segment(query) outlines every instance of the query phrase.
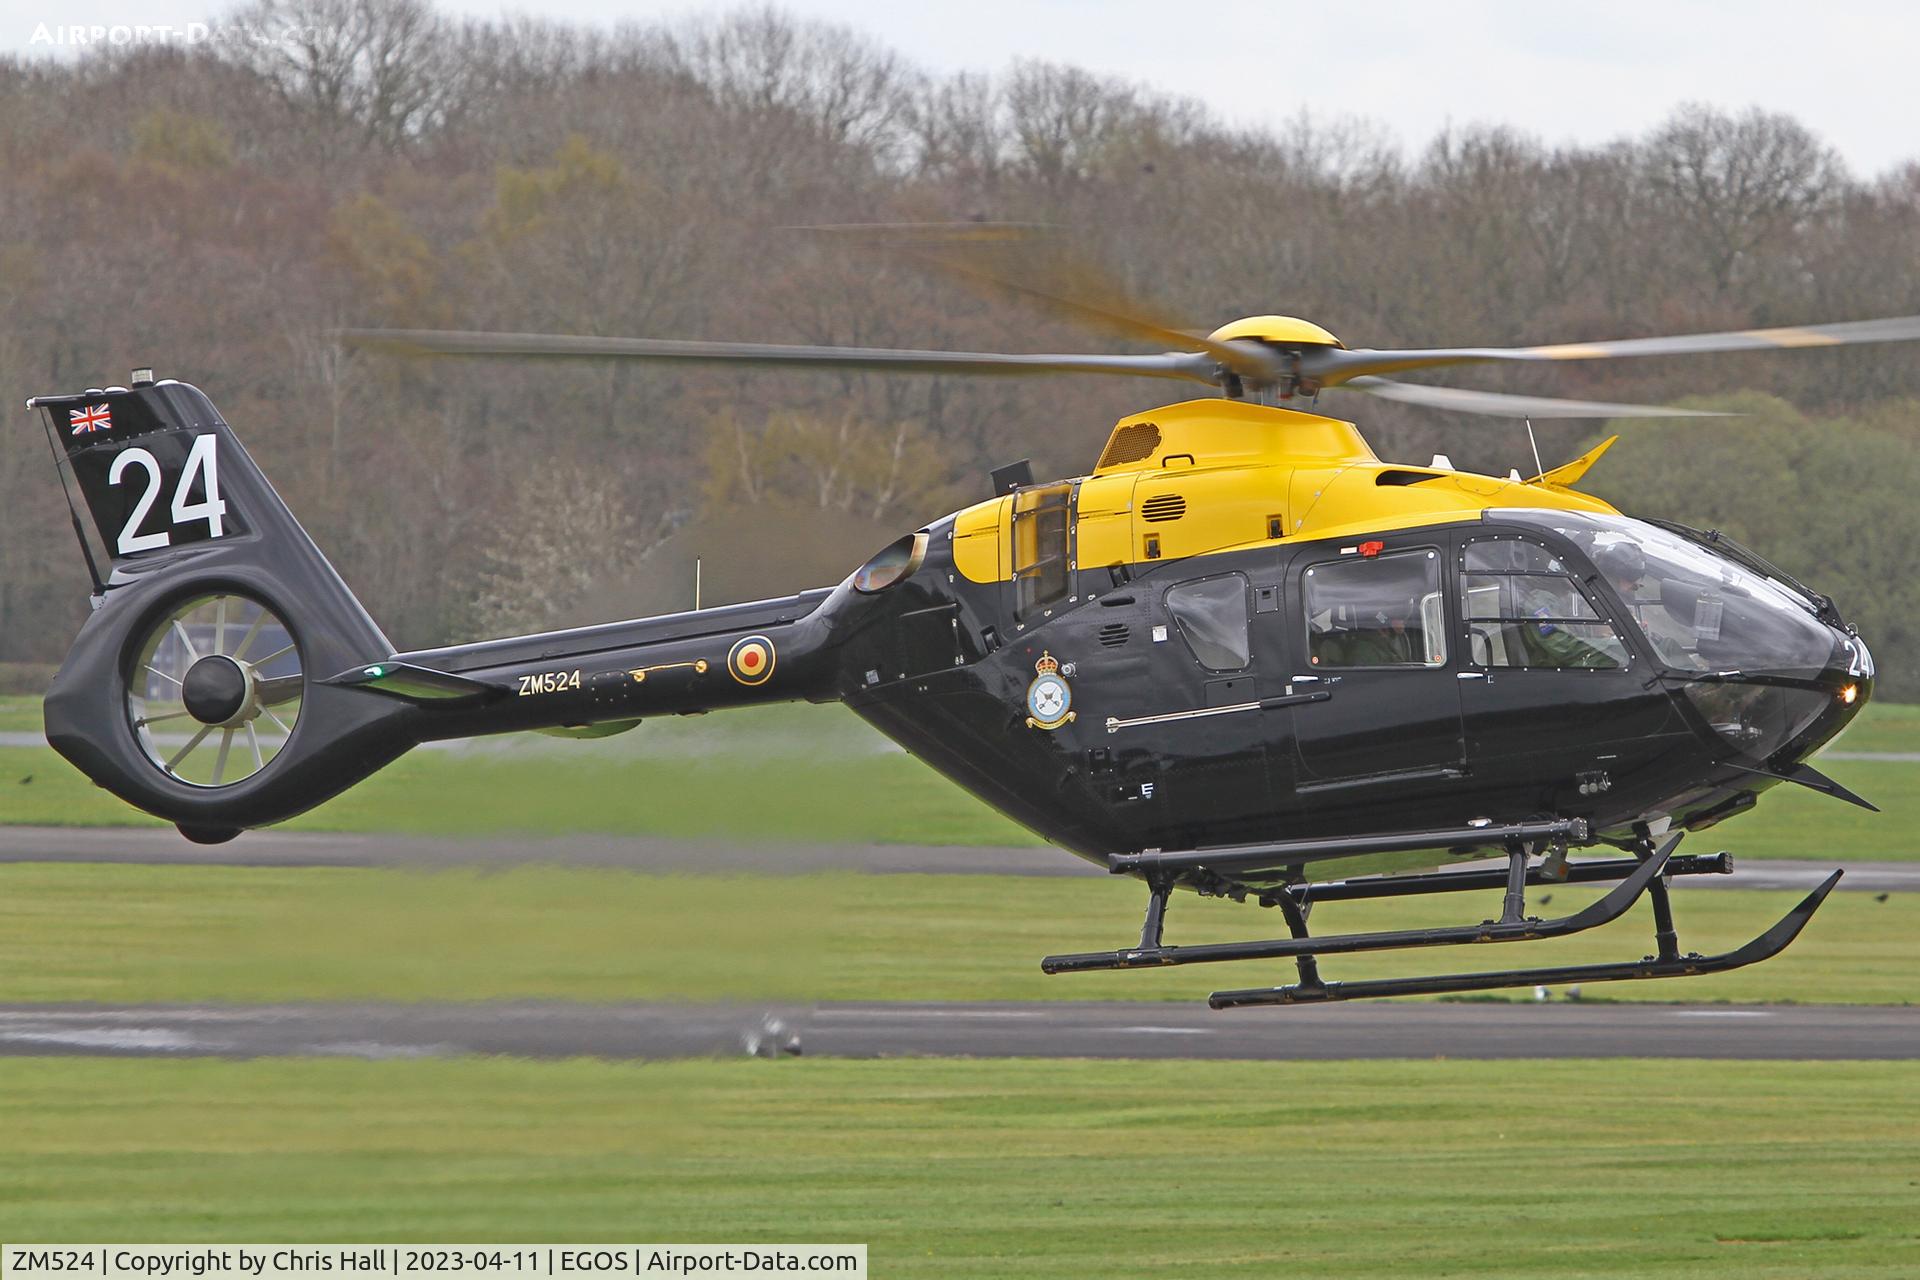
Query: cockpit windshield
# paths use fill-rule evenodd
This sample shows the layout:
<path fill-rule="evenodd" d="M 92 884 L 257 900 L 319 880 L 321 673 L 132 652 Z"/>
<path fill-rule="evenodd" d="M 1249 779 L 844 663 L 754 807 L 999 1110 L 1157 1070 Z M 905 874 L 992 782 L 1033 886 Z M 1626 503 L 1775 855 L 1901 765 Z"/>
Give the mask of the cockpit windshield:
<path fill-rule="evenodd" d="M 1650 523 L 1620 516 L 1529 509 L 1488 512 L 1488 519 L 1546 527 L 1572 540 L 1625 603 L 1629 620 L 1639 628 L 1663 664 L 1684 671 L 1808 672 L 1825 668 L 1834 652 L 1835 634 L 1815 616 L 1816 605 L 1799 593 L 1733 559 Z"/>

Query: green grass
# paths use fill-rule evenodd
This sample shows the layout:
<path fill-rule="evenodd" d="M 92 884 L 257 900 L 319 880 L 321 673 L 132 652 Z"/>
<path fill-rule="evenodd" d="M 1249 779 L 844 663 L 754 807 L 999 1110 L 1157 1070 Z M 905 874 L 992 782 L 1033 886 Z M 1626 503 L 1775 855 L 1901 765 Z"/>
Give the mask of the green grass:
<path fill-rule="evenodd" d="M 1897 1277 L 1920 1271 L 1920 1140 L 1909 1064 L 1605 1061 L 1246 1063 L 1156 1062 L 695 1062 L 646 1065 L 465 1059 L 429 1062 L 12 1060 L 0 1063 L 0 1208 L 7 1240 L 865 1241 L 875 1277 L 1493 1276 Z"/>
<path fill-rule="evenodd" d="M 285 825 L 292 830 L 468 835 L 577 832 L 775 841 L 1038 846 L 1040 840 L 889 744 L 840 707 L 780 706 L 648 723 L 633 733 L 601 742 L 570 742 L 532 735 L 494 740 L 459 751 L 416 751 L 324 806 Z M 1688 843 L 1730 848 L 1743 857 L 1920 858 L 1920 766 L 1902 762 L 1830 761 L 1822 768 L 1884 809 L 1876 815 L 1788 784 L 1773 788 L 1756 809 Z M 161 825 L 98 789 L 46 748 L 0 748 L 0 823 L 19 825 Z M 1920 750 L 1920 707 L 1874 705 L 1836 746 L 1840 750 Z"/>
<path fill-rule="evenodd" d="M 536 868 L 497 872 L 19 864 L 0 867 L 0 900 L 8 904 L 0 951 L 6 1000 L 104 1002 L 543 998 L 582 1000 L 661 999 L 1202 1000 L 1211 989 L 1291 980 L 1291 964 L 1200 965 L 1142 971 L 1043 976 L 1037 963 L 1045 953 L 1111 949 L 1136 938 L 1143 891 L 1134 881 L 973 876 L 656 876 L 604 870 Z M 1589 997 L 1677 1001 L 1912 1002 L 1920 966 L 1920 896 L 1837 893 L 1783 957 L 1729 975 L 1590 987 Z M 1605 929 L 1550 943 L 1329 958 L 1323 966 L 1330 979 L 1638 958 L 1652 948 L 1646 903 Z M 1676 906 L 1684 945 L 1711 954 L 1744 942 L 1784 913 L 1796 893 L 1681 891 Z M 1401 900 L 1325 905 L 1314 916 L 1318 930 L 1340 932 L 1477 921 L 1499 911 L 1496 892 L 1425 903 Z M 1282 933 L 1275 912 L 1181 894 L 1170 911 L 1168 941 L 1193 944 Z M 1538 913 L 1564 915 L 1598 891 L 1561 887 Z"/>
<path fill-rule="evenodd" d="M 1852 752 L 1920 752 L 1920 705 L 1893 704 L 1874 702 L 1860 712 L 1856 719 L 1830 747 L 1834 750 Z"/>
<path fill-rule="evenodd" d="M 1879 807 L 1878 814 L 1792 784 L 1779 784 L 1761 796 L 1755 809 L 1688 838 L 1683 847 L 1691 853 L 1726 848 L 1741 858 L 1799 858 L 1847 861 L 1920 860 L 1920 763 L 1815 760 L 1821 770 Z"/>
<path fill-rule="evenodd" d="M 650 722 L 619 738 L 582 742 L 528 734 L 481 741 L 458 750 L 417 750 L 329 803 L 286 824 L 284 829 L 453 835 L 580 832 L 781 841 L 888 843 L 994 846 L 1041 845 L 1042 840 L 984 805 L 891 744 L 843 708 L 785 705 Z M 47 748 L 0 748 L 0 825 L 163 825 L 97 788 Z"/>
<path fill-rule="evenodd" d="M 685 758 L 633 757 L 586 742 L 526 751 L 414 752 L 315 811 L 282 825 L 287 830 L 459 835 L 595 833 L 781 841 L 976 845 L 1041 845 L 1042 840 L 993 811 L 902 752 L 847 758 L 764 757 L 732 754 Z M 165 826 L 102 791 L 47 749 L 0 748 L 0 822 L 10 825 Z"/>

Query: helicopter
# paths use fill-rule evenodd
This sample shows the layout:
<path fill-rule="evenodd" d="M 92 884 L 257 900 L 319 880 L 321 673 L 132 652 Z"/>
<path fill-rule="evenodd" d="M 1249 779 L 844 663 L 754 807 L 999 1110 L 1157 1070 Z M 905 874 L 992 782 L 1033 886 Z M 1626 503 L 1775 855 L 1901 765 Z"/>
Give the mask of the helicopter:
<path fill-rule="evenodd" d="M 31 398 L 106 550 L 104 575 L 68 490 L 95 604 L 45 696 L 50 744 L 102 788 L 208 843 L 308 811 L 424 742 L 529 730 L 600 738 L 654 719 L 778 701 L 839 702 L 962 788 L 1072 853 L 1145 885 L 1147 905 L 1137 944 L 1043 959 L 1049 974 L 1247 960 L 1292 960 L 1296 982 L 1212 993 L 1216 1009 L 1685 976 L 1767 960 L 1792 942 L 1841 878 L 1838 870 L 1762 935 L 1721 955 L 1682 952 L 1670 904 L 1671 877 L 1732 872 L 1730 855 L 1676 855 L 1683 834 L 1707 830 L 1784 782 L 1873 808 L 1807 763 L 1873 696 L 1874 656 L 1831 601 L 1723 535 L 1630 516 L 1576 487 L 1615 440 L 1524 479 L 1380 460 L 1352 422 L 1318 412 L 1323 390 L 1529 420 L 1697 415 L 1699 410 L 1523 396 L 1403 382 L 1387 375 L 1468 364 L 1586 360 L 1916 340 L 1920 317 L 1519 348 L 1352 349 L 1311 321 L 1269 314 L 1232 321 L 1204 337 L 1004 276 L 997 283 L 1170 348 L 1158 354 L 1023 354 L 437 331 L 351 330 L 342 340 L 405 355 L 612 360 L 989 375 L 1081 373 L 1183 380 L 1207 392 L 1122 417 L 1086 475 L 1037 480 L 1026 462 L 993 471 L 989 497 L 902 535 L 836 585 L 772 599 L 446 647 L 398 652 L 300 525 L 203 391 L 140 368 L 128 384 Z M 1652 903 L 1656 952 L 1634 960 L 1340 982 L 1320 974 L 1326 955 L 1545 940 L 1615 921 L 1644 896 Z M 1499 918 L 1382 933 L 1313 933 L 1308 915 L 1321 902 L 1504 889 Z M 1166 911 L 1175 890 L 1278 909 L 1286 936 L 1186 946 L 1166 942 Z M 1527 915 L 1527 887 L 1572 882 L 1612 884 L 1592 905 L 1557 919 Z"/>

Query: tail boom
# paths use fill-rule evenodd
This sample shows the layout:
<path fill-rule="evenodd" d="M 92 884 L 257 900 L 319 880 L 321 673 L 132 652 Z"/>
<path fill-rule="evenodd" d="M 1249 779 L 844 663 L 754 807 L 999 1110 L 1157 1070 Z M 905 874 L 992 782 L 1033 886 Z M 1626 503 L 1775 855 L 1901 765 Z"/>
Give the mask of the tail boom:
<path fill-rule="evenodd" d="M 848 588 L 633 621 L 412 652 L 397 652 L 285 505 L 204 393 L 169 380 L 29 400 L 47 414 L 57 453 L 84 500 L 111 571 L 94 574 L 95 605 L 45 697 L 45 726 L 50 745 L 103 788 L 207 841 L 283 820 L 327 800 L 424 741 L 532 729 L 601 735 L 661 714 L 688 714 L 748 703 L 837 697 L 828 657 Z M 74 521 L 91 564 L 95 560 L 77 510 Z"/>

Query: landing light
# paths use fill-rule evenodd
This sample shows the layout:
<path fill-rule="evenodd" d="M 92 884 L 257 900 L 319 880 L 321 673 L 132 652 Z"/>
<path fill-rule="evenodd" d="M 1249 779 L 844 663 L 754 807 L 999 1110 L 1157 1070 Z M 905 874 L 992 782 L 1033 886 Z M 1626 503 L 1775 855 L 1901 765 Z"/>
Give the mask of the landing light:
<path fill-rule="evenodd" d="M 1841 690 L 1840 697 L 1844 704 L 1851 706 L 1858 699 L 1858 686 L 1850 683 Z"/>

